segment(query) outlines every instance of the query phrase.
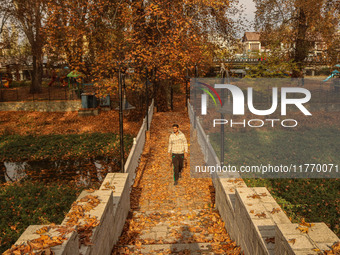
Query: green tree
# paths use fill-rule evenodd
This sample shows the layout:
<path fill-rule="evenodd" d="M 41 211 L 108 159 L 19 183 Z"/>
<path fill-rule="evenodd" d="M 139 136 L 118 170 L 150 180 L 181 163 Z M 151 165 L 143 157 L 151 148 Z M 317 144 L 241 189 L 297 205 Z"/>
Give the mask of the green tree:
<path fill-rule="evenodd" d="M 33 1 L 25 0 L 0 0 L 0 6 L 2 6 L 2 10 L 9 15 L 9 18 L 12 19 L 13 23 L 17 24 L 24 33 L 30 45 L 31 49 L 33 70 L 32 73 L 32 81 L 30 91 L 32 93 L 41 91 L 42 76 L 43 70 L 43 48 L 45 44 L 45 36 L 43 30 L 44 18 L 46 13 L 47 1 L 43 0 L 37 0 Z"/>
<path fill-rule="evenodd" d="M 339 28 L 339 4 L 337 0 L 254 0 L 256 4 L 256 28 L 262 31 L 262 38 L 266 40 L 273 47 L 280 47 L 288 49 L 287 54 L 296 66 L 297 68 L 293 70 L 293 77 L 299 77 L 306 63 L 306 60 L 311 49 L 315 46 L 315 41 L 324 42 L 330 53 Z M 332 61 L 330 57 L 328 60 Z"/>

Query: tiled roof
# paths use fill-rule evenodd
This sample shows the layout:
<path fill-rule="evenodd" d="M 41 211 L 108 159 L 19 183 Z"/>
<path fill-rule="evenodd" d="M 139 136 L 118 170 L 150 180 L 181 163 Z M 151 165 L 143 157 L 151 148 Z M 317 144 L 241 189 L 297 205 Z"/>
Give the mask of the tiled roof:
<path fill-rule="evenodd" d="M 243 42 L 248 41 L 260 41 L 260 32 L 245 32 L 243 39 Z"/>

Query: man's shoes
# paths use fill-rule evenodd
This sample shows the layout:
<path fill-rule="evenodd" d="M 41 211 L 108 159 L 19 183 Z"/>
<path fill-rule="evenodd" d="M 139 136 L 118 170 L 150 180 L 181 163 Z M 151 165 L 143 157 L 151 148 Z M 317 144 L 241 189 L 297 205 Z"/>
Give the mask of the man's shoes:
<path fill-rule="evenodd" d="M 182 176 L 182 172 L 179 172 L 179 178 L 183 177 Z"/>
<path fill-rule="evenodd" d="M 174 183 L 174 185 L 177 185 L 178 184 L 178 180 L 175 180 Z"/>

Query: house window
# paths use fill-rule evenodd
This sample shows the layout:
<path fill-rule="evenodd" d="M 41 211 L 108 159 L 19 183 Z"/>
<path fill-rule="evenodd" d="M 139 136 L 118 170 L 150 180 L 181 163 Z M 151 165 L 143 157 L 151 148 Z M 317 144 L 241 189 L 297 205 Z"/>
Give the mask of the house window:
<path fill-rule="evenodd" d="M 324 46 L 323 48 L 323 44 L 319 43 L 317 43 L 316 46 L 317 50 L 323 50 Z"/>
<path fill-rule="evenodd" d="M 254 43 L 250 44 L 250 50 L 253 51 L 259 51 L 260 49 L 260 44 L 258 43 Z"/>

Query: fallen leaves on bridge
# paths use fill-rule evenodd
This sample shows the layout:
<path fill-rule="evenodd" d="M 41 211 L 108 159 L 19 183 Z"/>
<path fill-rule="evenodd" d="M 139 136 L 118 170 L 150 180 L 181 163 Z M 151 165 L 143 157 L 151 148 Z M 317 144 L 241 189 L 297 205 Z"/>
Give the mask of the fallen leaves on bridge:
<path fill-rule="evenodd" d="M 54 224 L 50 224 L 49 226 L 45 226 L 37 230 L 35 233 L 41 235 L 38 238 L 24 242 L 18 245 L 14 245 L 9 249 L 4 252 L 3 255 L 12 255 L 31 254 L 35 254 L 39 255 L 40 254 L 49 255 L 55 253 L 50 249 L 55 246 L 60 245 L 67 239 L 65 235 L 75 230 L 71 228 L 64 226 L 57 226 Z M 61 235 L 50 237 L 47 232 L 52 228 L 56 229 Z"/>
<path fill-rule="evenodd" d="M 46 255 L 55 253 L 50 248 L 59 245 L 61 245 L 67 238 L 64 236 L 75 230 L 76 225 L 80 244 L 87 245 L 92 245 L 91 241 L 90 241 L 92 234 L 94 228 L 99 225 L 99 221 L 98 221 L 96 216 L 91 217 L 90 214 L 85 214 L 99 205 L 100 201 L 97 196 L 88 195 L 73 203 L 70 212 L 66 216 L 66 226 L 57 226 L 53 224 L 39 228 L 35 233 L 40 235 L 40 237 L 23 243 L 19 245 L 14 245 L 9 249 L 3 253 L 4 255 L 29 254 L 42 254 Z M 50 236 L 48 232 L 52 228 L 59 232 L 59 236 Z"/>
<path fill-rule="evenodd" d="M 316 224 L 310 223 L 305 222 L 305 220 L 306 219 L 302 218 L 300 224 L 299 222 L 299 227 L 295 228 L 301 231 L 300 232 L 304 233 L 308 233 L 309 232 L 309 228 L 313 227 Z"/>
<path fill-rule="evenodd" d="M 338 242 L 336 243 L 331 246 L 331 250 L 326 250 L 324 253 L 324 255 L 339 255 L 340 253 L 340 242 Z"/>
<path fill-rule="evenodd" d="M 267 193 L 261 193 L 259 194 L 255 193 L 246 197 L 248 198 L 257 199 L 261 199 L 261 197 L 263 197 L 267 196 Z"/>
<path fill-rule="evenodd" d="M 254 215 L 260 218 L 267 218 L 266 214 L 263 212 L 261 213 L 256 214 Z"/>
<path fill-rule="evenodd" d="M 92 217 L 85 213 L 93 209 L 99 205 L 100 201 L 97 196 L 88 195 L 78 200 L 80 201 L 75 201 L 72 205 L 70 212 L 66 216 L 66 221 L 67 225 L 72 226 L 77 226 L 77 230 L 79 237 L 79 243 L 86 245 L 92 245 L 90 240 L 94 228 L 99 225 L 99 221 L 98 221 L 96 216 Z"/>
<path fill-rule="evenodd" d="M 271 214 L 279 213 L 281 210 L 280 208 L 273 208 L 271 212 Z"/>
<path fill-rule="evenodd" d="M 181 254 L 191 254 L 193 249 L 202 250 L 207 249 L 215 254 L 241 254 L 241 249 L 230 238 L 226 230 L 225 225 L 214 204 L 215 198 L 215 192 L 211 178 L 194 178 L 190 176 L 190 160 L 196 160 L 188 157 L 188 165 L 184 169 L 177 186 L 173 185 L 173 168 L 169 167 L 171 159 L 167 150 L 169 137 L 171 133 L 173 123 L 179 124 L 179 128 L 186 136 L 188 143 L 191 142 L 189 151 L 199 150 L 198 146 L 190 140 L 190 127 L 186 112 L 168 112 L 166 113 L 155 113 L 151 127 L 150 141 L 144 148 L 150 147 L 150 153 L 144 150 L 136 175 L 137 184 L 133 186 L 131 197 L 131 210 L 118 243 L 114 248 L 113 254 L 170 254 L 174 252 Z M 191 164 L 199 165 L 203 162 L 191 162 Z M 203 161 L 203 156 L 198 160 Z"/>

